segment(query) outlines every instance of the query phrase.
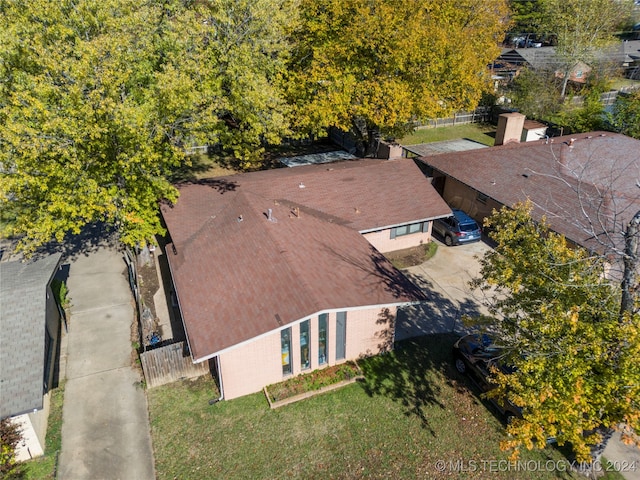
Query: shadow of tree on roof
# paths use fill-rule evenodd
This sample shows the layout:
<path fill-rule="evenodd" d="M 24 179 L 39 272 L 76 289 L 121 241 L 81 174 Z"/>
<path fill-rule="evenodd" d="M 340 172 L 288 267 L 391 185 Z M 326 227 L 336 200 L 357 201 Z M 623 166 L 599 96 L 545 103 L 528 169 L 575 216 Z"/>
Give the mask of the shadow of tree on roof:
<path fill-rule="evenodd" d="M 405 415 L 419 418 L 423 427 L 427 429 L 435 437 L 439 436 L 434 425 L 430 425 L 430 420 L 425 413 L 425 407 L 434 406 L 444 409 L 447 407 L 440 401 L 443 382 L 449 385 L 453 372 L 450 359 L 451 347 L 457 336 L 450 334 L 425 336 L 397 343 L 395 349 L 388 353 L 362 359 L 357 361 L 366 377 L 360 384 L 368 396 L 382 395 L 399 402 L 405 407 Z"/>
<path fill-rule="evenodd" d="M 189 185 L 200 185 L 208 187 L 213 189 L 217 191 L 222 194 L 235 191 L 239 187 L 238 182 L 225 179 L 226 178 L 208 178 L 192 181 L 187 181 L 177 184 L 178 188 Z"/>
<path fill-rule="evenodd" d="M 426 297 L 422 290 L 412 282 L 383 255 L 370 245 L 367 256 L 362 254 L 358 256 L 341 251 L 338 251 L 328 245 L 324 244 L 322 248 L 333 255 L 339 260 L 355 267 L 367 273 L 369 286 L 371 290 L 378 288 L 380 284 L 384 284 L 384 289 L 399 301 L 425 301 Z"/>

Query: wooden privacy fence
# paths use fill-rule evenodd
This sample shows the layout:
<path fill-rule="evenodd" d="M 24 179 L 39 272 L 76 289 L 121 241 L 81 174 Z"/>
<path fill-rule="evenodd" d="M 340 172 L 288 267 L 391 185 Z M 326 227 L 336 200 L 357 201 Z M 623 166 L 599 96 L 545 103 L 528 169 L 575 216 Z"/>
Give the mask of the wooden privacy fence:
<path fill-rule="evenodd" d="M 417 129 L 431 128 L 446 127 L 467 124 L 489 122 L 491 119 L 491 109 L 487 107 L 481 107 L 471 112 L 456 112 L 453 117 L 433 119 L 422 122 L 415 122 L 414 124 Z"/>
<path fill-rule="evenodd" d="M 183 353 L 187 350 L 184 342 L 178 342 L 169 345 L 148 350 L 140 354 L 141 363 L 147 387 L 150 388 L 174 382 L 183 378 L 189 378 L 201 376 L 209 373 L 209 362 L 203 362 L 194 364 L 191 359 L 190 355 Z"/>

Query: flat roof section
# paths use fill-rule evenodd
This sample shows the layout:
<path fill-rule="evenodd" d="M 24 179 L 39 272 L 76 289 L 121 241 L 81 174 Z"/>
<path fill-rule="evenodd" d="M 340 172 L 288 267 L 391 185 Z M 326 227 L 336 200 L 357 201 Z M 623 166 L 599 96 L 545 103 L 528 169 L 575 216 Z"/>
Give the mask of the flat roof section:
<path fill-rule="evenodd" d="M 431 156 L 440 154 L 488 148 L 487 146 L 475 141 L 467 139 L 459 139 L 453 140 L 412 145 L 403 145 L 404 149 L 419 156 Z"/>
<path fill-rule="evenodd" d="M 357 157 L 345 151 L 339 150 L 340 151 L 335 151 L 311 154 L 292 157 L 282 157 L 277 159 L 283 164 L 289 167 L 293 167 L 305 165 L 329 163 L 344 160 L 356 159 Z"/>

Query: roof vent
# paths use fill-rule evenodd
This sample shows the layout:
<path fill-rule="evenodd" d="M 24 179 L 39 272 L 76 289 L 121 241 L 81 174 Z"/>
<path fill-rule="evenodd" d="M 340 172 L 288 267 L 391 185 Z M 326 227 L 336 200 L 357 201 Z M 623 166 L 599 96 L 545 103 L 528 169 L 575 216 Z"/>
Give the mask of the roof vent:
<path fill-rule="evenodd" d="M 237 221 L 238 223 L 243 221 L 243 215 L 239 215 L 237 218 Z"/>
<path fill-rule="evenodd" d="M 306 188 L 305 187 L 304 183 L 302 182 L 299 183 L 299 188 L 302 189 Z"/>
<path fill-rule="evenodd" d="M 267 211 L 267 220 L 274 223 L 277 223 L 277 220 L 274 216 L 273 218 L 272 210 L 270 207 Z"/>
<path fill-rule="evenodd" d="M 529 178 L 529 175 L 527 173 L 523 173 L 522 176 L 525 178 Z"/>

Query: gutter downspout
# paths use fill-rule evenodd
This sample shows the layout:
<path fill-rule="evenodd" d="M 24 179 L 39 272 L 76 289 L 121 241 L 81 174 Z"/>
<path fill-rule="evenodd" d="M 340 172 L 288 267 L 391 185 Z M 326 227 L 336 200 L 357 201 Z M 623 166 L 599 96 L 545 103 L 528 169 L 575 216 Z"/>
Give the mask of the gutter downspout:
<path fill-rule="evenodd" d="M 221 373 L 220 368 L 220 358 L 219 354 L 216 358 L 216 367 L 218 375 L 219 386 L 220 390 L 220 396 L 218 399 L 214 399 L 209 402 L 212 405 L 221 401 L 224 399 L 224 395 L 223 382 Z"/>

